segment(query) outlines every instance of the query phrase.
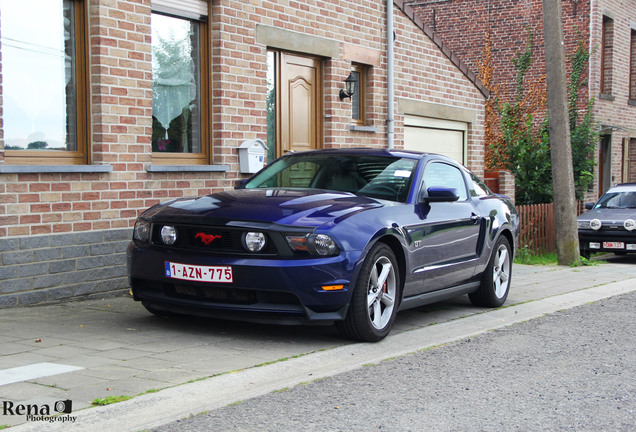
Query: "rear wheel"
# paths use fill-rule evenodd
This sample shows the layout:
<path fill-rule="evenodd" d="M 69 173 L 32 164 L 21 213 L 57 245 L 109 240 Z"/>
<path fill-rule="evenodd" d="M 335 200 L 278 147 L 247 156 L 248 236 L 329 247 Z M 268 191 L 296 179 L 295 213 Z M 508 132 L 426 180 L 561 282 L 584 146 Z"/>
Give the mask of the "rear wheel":
<path fill-rule="evenodd" d="M 512 251 L 509 241 L 503 235 L 497 240 L 488 264 L 482 276 L 481 284 L 478 290 L 468 295 L 472 304 L 483 307 L 500 307 L 505 303 L 509 290 L 512 273 Z"/>
<path fill-rule="evenodd" d="M 368 342 L 376 342 L 387 336 L 394 322 L 399 303 L 400 287 L 399 273 L 396 259 L 394 253 L 387 245 L 379 243 L 372 248 L 364 262 L 353 292 L 351 303 L 345 320 L 337 323 L 338 328 L 343 335 L 352 339 Z"/>

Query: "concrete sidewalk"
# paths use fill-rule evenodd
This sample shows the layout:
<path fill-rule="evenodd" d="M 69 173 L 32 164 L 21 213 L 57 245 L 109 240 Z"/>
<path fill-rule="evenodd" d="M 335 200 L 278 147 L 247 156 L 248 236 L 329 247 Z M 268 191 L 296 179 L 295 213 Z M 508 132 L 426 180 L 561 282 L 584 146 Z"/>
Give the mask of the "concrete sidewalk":
<path fill-rule="evenodd" d="M 636 257 L 612 257 L 608 263 L 590 267 L 514 266 L 511 292 L 505 308 L 494 311 L 472 307 L 465 296 L 452 301 L 400 313 L 392 334 L 383 342 L 376 344 L 355 344 L 341 338 L 333 327 L 282 327 L 197 319 L 162 319 L 149 314 L 140 304 L 127 297 L 0 310 L 0 401 L 24 405 L 53 406 L 56 401 L 71 400 L 74 423 L 27 421 L 26 415 L 4 415 L 0 406 L 0 426 L 26 423 L 14 430 L 138 430 L 270 391 L 438 344 L 447 342 L 605 297 L 636 290 Z M 135 396 L 132 400 L 105 407 L 91 407 L 93 401 L 110 396 Z"/>

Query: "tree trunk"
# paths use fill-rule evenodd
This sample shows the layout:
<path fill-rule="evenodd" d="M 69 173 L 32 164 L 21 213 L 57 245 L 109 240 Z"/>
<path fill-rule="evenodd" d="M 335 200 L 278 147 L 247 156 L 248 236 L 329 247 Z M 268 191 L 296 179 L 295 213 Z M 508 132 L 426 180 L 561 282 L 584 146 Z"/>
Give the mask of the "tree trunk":
<path fill-rule="evenodd" d="M 577 226 L 577 217 L 568 110 L 562 23 L 561 0 L 543 0 L 543 14 L 546 66 L 549 128 L 553 181 L 557 257 L 559 265 L 571 265 L 580 262 Z"/>

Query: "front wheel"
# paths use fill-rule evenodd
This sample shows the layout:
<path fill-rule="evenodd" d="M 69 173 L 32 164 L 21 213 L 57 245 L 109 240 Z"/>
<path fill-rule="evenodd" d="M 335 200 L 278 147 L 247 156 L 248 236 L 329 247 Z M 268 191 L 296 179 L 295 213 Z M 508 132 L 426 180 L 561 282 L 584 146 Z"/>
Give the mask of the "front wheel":
<path fill-rule="evenodd" d="M 482 276 L 481 284 L 478 290 L 468 295 L 472 304 L 483 307 L 500 307 L 505 303 L 509 290 L 512 273 L 512 250 L 509 241 L 503 235 L 497 240 L 488 264 Z"/>
<path fill-rule="evenodd" d="M 399 306 L 400 284 L 399 272 L 395 255 L 389 246 L 379 243 L 372 248 L 364 262 L 354 289 L 349 309 L 345 320 L 337 323 L 338 329 L 345 337 L 366 342 L 376 342 L 387 336 L 391 329 Z"/>
<path fill-rule="evenodd" d="M 142 302 L 142 304 L 147 311 L 156 316 L 164 318 L 173 318 L 180 317 L 180 315 L 176 313 L 159 309 L 156 308 L 145 302 Z"/>

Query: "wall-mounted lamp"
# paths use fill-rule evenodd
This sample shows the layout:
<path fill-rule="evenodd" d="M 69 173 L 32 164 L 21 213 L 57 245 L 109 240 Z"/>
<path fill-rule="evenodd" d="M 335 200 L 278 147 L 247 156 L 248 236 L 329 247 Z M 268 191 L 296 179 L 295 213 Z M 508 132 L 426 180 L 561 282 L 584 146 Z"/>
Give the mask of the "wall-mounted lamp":
<path fill-rule="evenodd" d="M 340 91 L 339 96 L 341 101 L 345 99 L 346 98 L 351 98 L 351 96 L 355 93 L 356 85 L 357 80 L 354 78 L 352 73 L 350 73 L 348 77 L 344 80 L 345 85 L 345 89 L 340 89 Z"/>

